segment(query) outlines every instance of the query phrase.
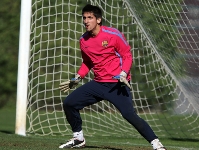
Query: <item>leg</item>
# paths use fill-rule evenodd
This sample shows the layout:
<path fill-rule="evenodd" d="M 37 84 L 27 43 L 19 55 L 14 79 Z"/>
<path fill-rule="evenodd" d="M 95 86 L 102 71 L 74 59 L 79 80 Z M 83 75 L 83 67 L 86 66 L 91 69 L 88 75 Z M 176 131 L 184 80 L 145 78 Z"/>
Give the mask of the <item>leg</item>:
<path fill-rule="evenodd" d="M 66 118 L 71 127 L 73 132 L 78 132 L 82 130 L 82 120 L 80 115 L 79 110 L 83 109 L 84 107 L 95 103 L 101 100 L 100 95 L 99 85 L 96 85 L 96 82 L 92 81 L 81 86 L 75 90 L 70 94 L 67 96 L 63 103 L 64 113 L 65 111 Z"/>
<path fill-rule="evenodd" d="M 101 100 L 100 95 L 100 89 L 99 85 L 96 85 L 96 82 L 92 81 L 91 81 L 78 88 L 74 91 L 64 100 L 63 105 L 64 110 L 66 117 L 66 118 L 72 129 L 73 133 L 73 138 L 64 144 L 60 145 L 59 148 L 80 148 L 84 147 L 86 143 L 85 139 L 83 135 L 82 126 L 82 120 L 80 115 L 79 110 L 87 106 L 97 102 Z"/>
<path fill-rule="evenodd" d="M 112 103 L 121 113 L 124 118 L 132 125 L 133 125 L 140 134 L 149 142 L 157 138 L 150 126 L 149 126 L 147 122 L 146 122 L 141 118 L 137 115 L 133 107 L 132 98 L 132 96 L 129 88 L 125 86 L 122 86 L 121 88 L 121 83 L 117 83 L 114 85 L 113 83 L 111 88 L 110 86 L 110 88 L 111 90 L 104 94 L 106 99 Z M 105 91 L 107 91 L 106 89 Z"/>

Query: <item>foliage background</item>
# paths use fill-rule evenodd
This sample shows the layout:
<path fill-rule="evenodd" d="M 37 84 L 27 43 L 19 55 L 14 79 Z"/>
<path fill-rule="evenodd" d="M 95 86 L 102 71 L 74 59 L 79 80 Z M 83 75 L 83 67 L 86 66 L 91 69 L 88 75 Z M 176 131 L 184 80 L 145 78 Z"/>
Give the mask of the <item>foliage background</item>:
<path fill-rule="evenodd" d="M 15 104 L 16 99 L 17 79 L 18 58 L 19 38 L 19 33 L 20 13 L 20 0 L 15 1 L 9 0 L 1 0 L 0 3 L 0 88 L 0 108 L 2 107 L 9 101 L 14 104 Z"/>
<path fill-rule="evenodd" d="M 1 85 L 0 94 L 0 107 L 2 107 L 9 101 L 15 102 L 16 98 L 17 82 L 17 68 L 18 58 L 19 36 L 20 10 L 20 1 L 1 0 L 0 5 L 1 9 L 0 10 L 1 19 L 0 17 L 0 32 L 1 30 L 0 39 L 0 44 L 1 42 L 0 51 L 0 65 L 1 69 L 0 70 L 0 87 Z M 152 20 L 157 20 L 145 12 L 141 6 L 135 0 L 134 5 L 135 3 L 136 10 L 141 10 L 138 12 L 142 18 L 143 22 L 147 22 L 146 23 L 150 29 L 151 33 L 154 33 L 155 40 L 162 39 L 159 37 L 166 37 L 163 32 L 159 30 L 155 27 L 155 22 Z M 139 74 L 140 69 L 135 65 L 132 73 L 134 74 L 133 82 L 141 83 L 139 85 L 143 91 L 143 97 L 145 97 L 145 94 L 148 93 L 148 101 L 151 102 L 154 96 L 148 89 L 151 89 L 145 83 L 147 82 L 145 78 Z M 45 33 L 48 32 L 48 28 L 43 28 L 43 33 L 42 38 L 46 38 L 51 40 L 48 49 L 48 53 L 54 54 L 54 47 L 60 45 L 59 38 L 55 43 L 53 40 L 55 35 L 51 34 L 47 38 Z M 164 48 L 165 46 L 169 51 L 174 51 L 170 54 L 175 55 L 175 51 L 167 44 L 167 40 L 163 42 L 160 40 L 155 43 L 158 43 L 160 47 Z M 135 59 L 134 63 L 136 64 L 136 61 L 141 61 L 141 65 L 145 65 L 147 61 L 144 56 L 143 59 L 137 60 Z M 50 21 L 51 23 L 56 22 L 52 14 L 56 11 L 51 8 L 50 12 L 52 16 Z M 138 50 L 139 55 L 145 55 L 145 49 L 141 47 L 139 51 Z M 69 31 L 64 32 L 64 36 L 67 36 L 67 34 L 70 34 L 72 39 L 75 39 L 74 35 Z M 77 61 L 70 59 L 72 65 L 74 63 L 80 64 L 81 59 Z M 44 4 L 48 6 L 48 4 L 55 2 L 53 1 L 44 1 Z M 158 20 L 162 20 L 166 21 L 164 16 L 159 16 Z M 70 47 L 74 47 L 75 45 L 74 41 L 70 41 Z M 45 60 L 46 54 L 41 57 L 45 58 L 40 62 L 45 64 L 46 58 Z M 161 90 L 168 94 L 168 88 L 165 88 Z M 74 51 L 70 50 L 71 52 L 67 51 L 70 55 L 74 55 Z M 154 70 L 154 75 L 157 74 L 160 76 L 158 72 Z M 161 3 L 156 3 L 157 7 L 160 7 Z M 42 48 L 37 46 L 34 48 L 38 50 Z M 164 97 L 163 100 L 170 99 L 170 97 Z M 135 45 L 140 45 L 135 39 Z M 52 23 L 50 31 L 53 32 L 54 28 L 52 28 Z M 82 1 L 79 1 L 78 4 L 83 5 Z M 150 80 L 154 80 L 155 76 L 152 76 Z M 76 8 L 70 7 L 70 11 Z M 56 24 L 57 28 L 62 24 Z M 44 42 L 42 49 L 46 46 Z M 122 26 L 118 26 L 119 29 L 123 28 Z M 165 16 L 172 15 L 170 14 L 165 14 Z M 163 53 L 162 57 L 163 56 L 168 56 Z M 50 70 L 54 69 L 49 67 L 49 71 Z M 174 58 L 169 60 L 174 61 Z M 56 61 L 54 60 L 50 60 L 51 62 Z M 68 70 L 67 65 L 65 70 Z M 156 82 L 155 85 L 160 83 Z M 61 10 L 58 7 L 57 10 Z M 37 12 L 38 14 L 43 12 Z M 71 18 L 71 22 L 72 20 L 75 18 Z M 73 28 L 71 25 L 71 31 Z M 68 47 L 62 49 L 68 49 Z M 39 31 L 36 32 L 39 34 Z M 59 36 L 59 33 L 56 34 Z M 40 36 L 37 37 L 40 39 Z"/>

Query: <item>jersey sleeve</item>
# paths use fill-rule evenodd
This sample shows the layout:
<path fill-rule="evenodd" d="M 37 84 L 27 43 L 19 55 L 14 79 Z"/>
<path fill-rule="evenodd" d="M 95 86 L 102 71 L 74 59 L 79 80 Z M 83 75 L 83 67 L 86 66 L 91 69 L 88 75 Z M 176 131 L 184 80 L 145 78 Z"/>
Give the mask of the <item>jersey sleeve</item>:
<path fill-rule="evenodd" d="M 92 67 L 92 64 L 89 57 L 82 51 L 81 52 L 83 61 L 77 73 L 78 74 L 82 77 L 80 78 L 84 78 L 88 73 Z"/>
<path fill-rule="evenodd" d="M 133 57 L 131 53 L 131 48 L 127 41 L 126 40 L 126 39 L 122 33 L 118 32 L 118 35 L 116 37 L 116 42 L 115 47 L 117 52 L 121 58 L 122 60 L 122 70 L 126 72 L 128 74 L 130 71 L 130 69 L 132 65 L 133 61 Z"/>

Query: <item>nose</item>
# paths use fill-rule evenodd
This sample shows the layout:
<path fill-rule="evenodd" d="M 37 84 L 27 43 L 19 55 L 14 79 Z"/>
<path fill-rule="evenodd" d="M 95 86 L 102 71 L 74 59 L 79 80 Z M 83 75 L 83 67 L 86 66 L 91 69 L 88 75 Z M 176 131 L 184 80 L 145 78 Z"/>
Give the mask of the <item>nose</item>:
<path fill-rule="evenodd" d="M 88 18 L 84 18 L 84 24 L 87 24 L 88 22 Z"/>

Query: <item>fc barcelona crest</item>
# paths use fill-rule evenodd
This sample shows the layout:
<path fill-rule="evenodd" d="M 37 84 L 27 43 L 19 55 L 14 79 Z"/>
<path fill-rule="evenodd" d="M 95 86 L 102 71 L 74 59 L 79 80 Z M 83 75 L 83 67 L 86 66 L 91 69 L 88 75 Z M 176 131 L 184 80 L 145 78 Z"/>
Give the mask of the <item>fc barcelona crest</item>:
<path fill-rule="evenodd" d="M 108 45 L 108 40 L 107 42 L 106 40 L 102 42 L 102 46 L 105 47 L 109 46 Z"/>

